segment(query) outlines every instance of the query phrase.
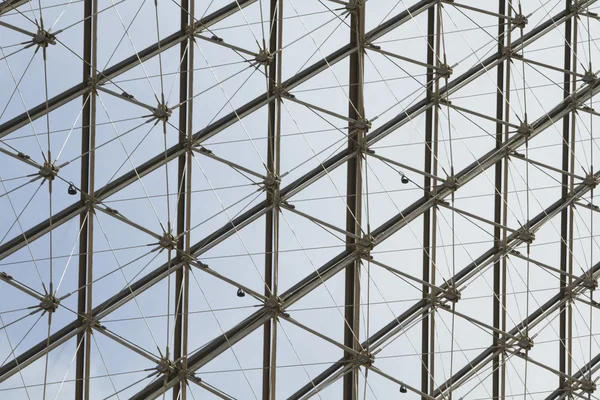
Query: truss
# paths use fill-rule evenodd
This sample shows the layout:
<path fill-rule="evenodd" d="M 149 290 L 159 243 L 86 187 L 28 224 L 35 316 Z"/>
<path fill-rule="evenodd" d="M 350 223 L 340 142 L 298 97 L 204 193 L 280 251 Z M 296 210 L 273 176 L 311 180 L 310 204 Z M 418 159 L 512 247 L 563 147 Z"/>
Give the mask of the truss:
<path fill-rule="evenodd" d="M 387 1 L 338 0 L 128 1 L 73 0 L 65 3 L 10 1 L 0 2 L 0 166 L 0 289 L 0 398 L 32 399 L 159 398 L 364 399 L 391 398 L 399 393 L 423 399 L 595 398 L 600 358 L 597 323 L 600 306 L 594 299 L 599 275 L 595 189 L 600 181 L 594 99 L 599 91 L 596 0 L 466 2 L 457 0 Z"/>

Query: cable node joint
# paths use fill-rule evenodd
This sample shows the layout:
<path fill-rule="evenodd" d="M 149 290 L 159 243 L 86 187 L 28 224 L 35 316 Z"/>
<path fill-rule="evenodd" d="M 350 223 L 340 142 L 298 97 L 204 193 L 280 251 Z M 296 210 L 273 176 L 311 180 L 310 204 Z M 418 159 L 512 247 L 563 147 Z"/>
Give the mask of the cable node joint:
<path fill-rule="evenodd" d="M 511 21 L 512 23 L 513 29 L 516 28 L 524 29 L 528 22 L 528 18 L 523 14 L 521 13 L 514 16 Z"/>
<path fill-rule="evenodd" d="M 598 286 L 598 280 L 591 276 L 587 276 L 581 281 L 580 286 L 591 291 L 597 290 Z"/>
<path fill-rule="evenodd" d="M 271 64 L 274 58 L 272 54 L 267 50 L 265 49 L 261 49 L 254 59 L 255 62 L 259 65 L 267 66 Z"/>
<path fill-rule="evenodd" d="M 163 249 L 172 250 L 176 248 L 177 243 L 175 238 L 171 233 L 165 232 L 161 238 L 158 243 L 158 245 L 162 247 Z"/>
<path fill-rule="evenodd" d="M 585 72 L 582 77 L 582 82 L 585 84 L 590 85 L 594 84 L 597 80 L 598 78 L 596 74 L 590 69 Z"/>
<path fill-rule="evenodd" d="M 375 244 L 375 238 L 369 235 L 364 236 L 355 242 L 354 245 L 359 257 L 368 256 L 366 257 L 370 256 L 370 251 L 374 248 Z"/>
<path fill-rule="evenodd" d="M 167 359 L 163 357 L 163 358 L 160 359 L 155 368 L 158 372 L 167 375 L 171 373 L 175 370 L 175 367 L 172 361 Z"/>
<path fill-rule="evenodd" d="M 527 138 L 532 134 L 533 130 L 532 126 L 524 120 L 519 126 L 517 129 L 516 133 L 523 136 Z"/>
<path fill-rule="evenodd" d="M 459 182 L 457 177 L 453 176 L 447 176 L 443 183 L 442 182 L 442 187 L 447 189 L 451 191 L 455 191 L 457 190 L 459 186 Z"/>
<path fill-rule="evenodd" d="M 167 122 L 172 113 L 172 110 L 168 108 L 169 107 L 165 104 L 160 104 L 155 108 L 153 110 L 152 116 L 158 120 L 160 121 Z"/>
<path fill-rule="evenodd" d="M 534 231 L 533 231 L 527 227 L 521 227 L 517 232 L 517 239 L 525 243 L 532 243 L 535 239 L 535 235 Z"/>
<path fill-rule="evenodd" d="M 56 43 L 56 36 L 40 28 L 37 32 L 32 38 L 32 42 L 42 48 L 46 48 L 50 45 L 55 45 Z"/>
<path fill-rule="evenodd" d="M 585 185 L 590 186 L 594 188 L 597 186 L 600 181 L 600 177 L 599 177 L 594 174 L 588 174 L 582 182 Z"/>
<path fill-rule="evenodd" d="M 438 79 L 442 79 L 442 78 L 446 79 L 450 77 L 453 73 L 453 69 L 450 65 L 446 64 L 440 64 L 436 69 L 437 80 Z"/>
<path fill-rule="evenodd" d="M 52 181 L 57 176 L 59 169 L 57 166 L 52 163 L 48 162 L 46 162 L 40 167 L 39 174 L 40 176 L 45 179 L 49 181 Z"/>
<path fill-rule="evenodd" d="M 452 286 L 446 290 L 442 295 L 442 298 L 452 303 L 456 303 L 460 300 L 462 295 L 461 294 L 460 290 L 454 286 Z"/>
<path fill-rule="evenodd" d="M 39 305 L 39 307 L 43 310 L 48 312 L 51 313 L 55 312 L 58 308 L 60 302 L 61 301 L 51 294 L 46 294 L 42 299 Z"/>
<path fill-rule="evenodd" d="M 369 366 L 373 364 L 375 360 L 373 354 L 366 350 L 363 350 L 354 356 L 353 360 L 356 365 L 361 366 Z"/>
<path fill-rule="evenodd" d="M 523 335 L 518 340 L 515 344 L 518 350 L 523 350 L 528 351 L 532 349 L 534 345 L 533 339 L 527 336 Z"/>

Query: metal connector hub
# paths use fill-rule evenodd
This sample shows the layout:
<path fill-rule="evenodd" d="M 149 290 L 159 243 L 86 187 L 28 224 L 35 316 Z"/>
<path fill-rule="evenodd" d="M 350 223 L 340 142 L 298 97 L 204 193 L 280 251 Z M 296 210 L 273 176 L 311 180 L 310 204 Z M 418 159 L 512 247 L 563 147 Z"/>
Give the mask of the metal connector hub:
<path fill-rule="evenodd" d="M 594 187 L 596 187 L 598 184 L 600 180 L 596 175 L 592 174 L 588 174 L 585 178 L 582 183 L 589 186 Z"/>
<path fill-rule="evenodd" d="M 359 365 L 364 366 L 369 366 L 373 364 L 374 362 L 374 356 L 369 352 L 365 350 L 362 350 L 361 352 L 357 354 L 355 358 L 355 362 Z"/>
<path fill-rule="evenodd" d="M 267 66 L 273 61 L 273 55 L 265 49 L 261 49 L 257 55 L 256 54 L 255 60 L 258 64 L 262 65 Z"/>
<path fill-rule="evenodd" d="M 40 303 L 39 306 L 42 310 L 52 313 L 56 311 L 58 307 L 60 302 L 57 298 L 50 294 L 46 294 Z"/>
<path fill-rule="evenodd" d="M 168 374 L 174 370 L 173 364 L 170 360 L 163 358 L 162 358 L 158 363 L 155 368 L 158 372 L 164 374 Z"/>
<path fill-rule="evenodd" d="M 521 135 L 529 137 L 533 130 L 533 129 L 531 126 L 531 125 L 524 121 L 523 123 L 522 121 L 517 130 L 517 133 Z"/>
<path fill-rule="evenodd" d="M 459 184 L 458 179 L 454 176 L 448 176 L 444 181 L 442 185 L 443 187 L 452 191 L 456 191 L 458 188 Z"/>
<path fill-rule="evenodd" d="M 33 36 L 32 41 L 32 42 L 36 44 L 40 47 L 42 48 L 46 48 L 50 45 L 55 45 L 56 43 L 56 39 L 55 35 L 51 34 L 48 32 L 42 29 L 38 29 L 37 33 Z"/>
<path fill-rule="evenodd" d="M 534 232 L 530 230 L 525 228 L 521 228 L 518 232 L 518 239 L 526 243 L 532 243 L 535 239 L 535 234 Z"/>
<path fill-rule="evenodd" d="M 284 307 L 283 302 L 280 298 L 275 296 L 271 296 L 265 301 L 264 306 L 270 310 L 274 314 L 279 314 L 284 313 Z"/>
<path fill-rule="evenodd" d="M 371 127 L 371 123 L 369 120 L 365 119 L 361 119 L 353 122 L 351 126 L 351 129 L 356 131 L 365 132 L 365 133 L 369 131 Z"/>
<path fill-rule="evenodd" d="M 526 336 L 521 336 L 523 337 L 520 337 L 516 344 L 517 347 L 522 350 L 528 351 L 532 349 L 534 345 L 534 343 L 532 339 Z"/>
<path fill-rule="evenodd" d="M 448 78 L 452 75 L 453 71 L 453 70 L 450 66 L 446 64 L 443 64 L 436 68 L 437 77 L 440 78 Z"/>
<path fill-rule="evenodd" d="M 159 244 L 162 248 L 171 250 L 175 248 L 176 246 L 176 242 L 175 237 L 171 234 L 167 232 L 165 232 L 159 241 Z"/>
<path fill-rule="evenodd" d="M 167 122 L 172 113 L 172 109 L 171 111 L 166 104 L 159 104 L 153 111 L 153 116 L 158 120 L 165 122 Z"/>
<path fill-rule="evenodd" d="M 369 254 L 375 245 L 375 239 L 371 236 L 364 236 L 355 243 L 355 246 L 361 255 L 364 255 Z"/>
<path fill-rule="evenodd" d="M 525 15 L 521 14 L 517 14 L 512 20 L 512 24 L 514 28 L 519 28 L 524 29 L 528 22 L 528 19 Z"/>
<path fill-rule="evenodd" d="M 591 70 L 587 70 L 589 71 L 586 71 L 582 78 L 582 82 L 588 85 L 594 84 L 597 79 L 597 77 L 595 73 L 594 74 Z"/>
<path fill-rule="evenodd" d="M 452 286 L 444 292 L 443 297 L 447 300 L 453 303 L 457 303 L 461 298 L 461 292 L 456 287 Z"/>
<path fill-rule="evenodd" d="M 597 388 L 595 382 L 588 379 L 585 379 L 580 381 L 580 385 L 579 389 L 586 393 L 592 394 L 591 393 L 595 392 L 596 388 Z"/>
<path fill-rule="evenodd" d="M 589 290 L 593 291 L 597 289 L 598 287 L 598 281 L 594 278 L 590 276 L 586 276 L 583 280 L 582 279 L 581 286 Z"/>
<path fill-rule="evenodd" d="M 39 175 L 45 179 L 48 180 L 54 180 L 54 179 L 57 175 L 59 170 L 60 169 L 53 164 L 48 162 L 45 162 L 43 166 L 40 168 Z"/>

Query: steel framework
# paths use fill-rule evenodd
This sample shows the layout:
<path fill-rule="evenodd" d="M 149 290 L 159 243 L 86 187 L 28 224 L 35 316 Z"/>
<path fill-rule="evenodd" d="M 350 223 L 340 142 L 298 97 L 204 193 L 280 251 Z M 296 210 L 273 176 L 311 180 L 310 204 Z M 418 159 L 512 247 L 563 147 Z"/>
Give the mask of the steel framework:
<path fill-rule="evenodd" d="M 600 275 L 594 191 L 600 180 L 594 99 L 600 88 L 597 65 L 599 21 L 596 0 L 503 0 L 484 2 L 453 0 L 334 0 L 132 1 L 71 0 L 67 2 L 11 0 L 0 2 L 0 183 L 0 300 L 0 399 L 193 398 L 381 399 L 401 395 L 424 399 L 596 398 L 600 353 L 596 327 L 600 306 L 594 299 Z"/>

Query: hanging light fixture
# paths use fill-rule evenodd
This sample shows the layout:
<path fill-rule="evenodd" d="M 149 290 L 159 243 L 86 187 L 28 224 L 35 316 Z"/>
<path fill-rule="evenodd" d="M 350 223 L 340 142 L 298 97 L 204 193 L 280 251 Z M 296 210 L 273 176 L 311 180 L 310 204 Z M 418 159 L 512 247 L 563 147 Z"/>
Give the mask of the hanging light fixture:
<path fill-rule="evenodd" d="M 404 394 L 407 393 L 407 389 L 404 385 L 400 385 L 400 387 L 399 392 Z"/>
<path fill-rule="evenodd" d="M 69 186 L 67 191 L 69 195 L 76 195 L 77 193 L 77 191 L 73 183 L 71 182 L 70 181 Z"/>
<path fill-rule="evenodd" d="M 407 184 L 411 181 L 409 179 L 406 175 L 402 175 L 401 180 L 401 181 L 403 184 Z"/>
<path fill-rule="evenodd" d="M 237 297 L 245 297 L 245 293 L 242 288 L 238 288 L 237 293 Z"/>

